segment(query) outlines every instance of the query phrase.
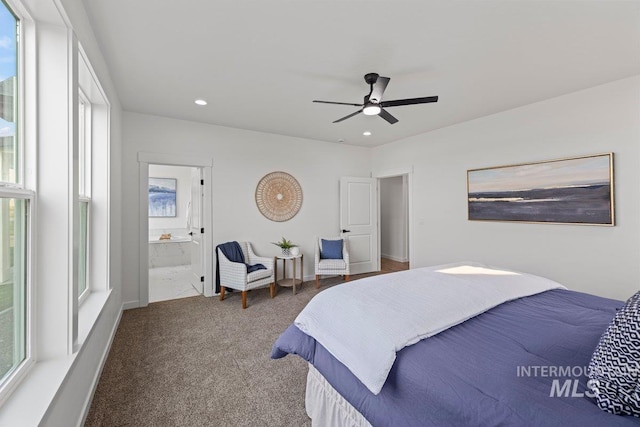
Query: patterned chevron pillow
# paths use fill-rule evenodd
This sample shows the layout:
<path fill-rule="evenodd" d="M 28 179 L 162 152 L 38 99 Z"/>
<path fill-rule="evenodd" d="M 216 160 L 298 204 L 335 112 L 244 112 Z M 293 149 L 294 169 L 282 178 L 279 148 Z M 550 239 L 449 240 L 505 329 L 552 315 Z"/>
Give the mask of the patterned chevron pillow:
<path fill-rule="evenodd" d="M 640 291 L 631 297 L 617 313 L 607 329 L 602 336 L 592 356 L 589 366 L 589 386 L 594 393 L 598 406 L 605 411 L 619 415 L 632 415 L 640 418 Z"/>

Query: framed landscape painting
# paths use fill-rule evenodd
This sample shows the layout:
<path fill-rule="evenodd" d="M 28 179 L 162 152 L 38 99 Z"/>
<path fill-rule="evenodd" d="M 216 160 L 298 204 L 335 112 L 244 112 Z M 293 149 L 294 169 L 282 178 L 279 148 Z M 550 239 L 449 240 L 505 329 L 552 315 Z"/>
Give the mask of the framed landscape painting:
<path fill-rule="evenodd" d="M 516 221 L 541 223 L 588 224 L 614 226 L 614 208 L 613 153 L 524 164 L 467 170 L 468 205 L 468 219 L 487 221 Z"/>
<path fill-rule="evenodd" d="M 155 178 L 149 177 L 149 217 L 176 217 L 176 197 L 177 179 L 173 178 Z"/>

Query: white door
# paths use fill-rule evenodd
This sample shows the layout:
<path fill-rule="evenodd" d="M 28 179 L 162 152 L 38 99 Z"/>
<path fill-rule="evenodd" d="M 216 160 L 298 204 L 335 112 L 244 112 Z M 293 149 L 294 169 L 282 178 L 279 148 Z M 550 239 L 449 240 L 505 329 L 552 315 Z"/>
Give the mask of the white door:
<path fill-rule="evenodd" d="M 198 292 L 202 294 L 204 285 L 203 278 L 203 240 L 202 229 L 203 223 L 202 219 L 203 183 L 202 170 L 199 168 L 192 168 L 191 193 L 191 197 L 190 208 L 188 213 L 189 231 L 192 240 L 190 245 L 191 251 L 191 266 L 192 270 L 191 279 L 191 283 Z"/>
<path fill-rule="evenodd" d="M 348 239 L 348 244 L 350 260 L 350 274 L 358 274 L 379 271 L 377 208 L 377 179 L 371 178 L 349 177 L 341 177 L 340 182 L 340 225 L 343 238 Z"/>

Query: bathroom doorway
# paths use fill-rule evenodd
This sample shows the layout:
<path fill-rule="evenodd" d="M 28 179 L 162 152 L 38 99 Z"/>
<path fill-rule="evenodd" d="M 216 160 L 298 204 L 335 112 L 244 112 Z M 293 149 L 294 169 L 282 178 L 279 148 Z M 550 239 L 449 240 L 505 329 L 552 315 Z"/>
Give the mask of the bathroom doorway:
<path fill-rule="evenodd" d="M 213 283 L 214 274 L 212 257 L 207 255 L 213 253 L 212 226 L 212 159 L 193 156 L 159 153 L 139 152 L 139 219 L 140 229 L 139 252 L 139 296 L 138 307 L 143 307 L 151 302 L 197 295 L 214 296 Z"/>
<path fill-rule="evenodd" d="M 203 291 L 201 279 L 202 254 L 201 235 L 200 230 L 202 190 L 201 181 L 201 169 L 193 167 L 149 164 L 149 226 L 148 230 L 149 242 L 149 255 L 148 259 L 149 275 L 149 302 L 155 302 L 201 295 Z"/>

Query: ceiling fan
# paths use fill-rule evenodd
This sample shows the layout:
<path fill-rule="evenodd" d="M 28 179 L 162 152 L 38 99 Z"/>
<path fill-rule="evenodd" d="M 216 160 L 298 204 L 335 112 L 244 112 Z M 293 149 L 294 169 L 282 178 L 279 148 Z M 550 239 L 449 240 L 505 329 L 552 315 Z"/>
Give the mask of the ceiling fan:
<path fill-rule="evenodd" d="M 362 107 L 360 110 L 332 122 L 337 123 L 362 113 L 366 115 L 378 115 L 391 124 L 398 122 L 396 118 L 383 108 L 417 104 L 437 102 L 438 96 L 404 99 L 398 100 L 382 101 L 383 94 L 391 78 L 380 76 L 376 73 L 367 73 L 364 77 L 366 83 L 370 85 L 370 93 L 364 97 L 364 102 L 361 104 L 338 102 L 314 100 L 315 103 L 321 103 L 353 106 Z"/>

